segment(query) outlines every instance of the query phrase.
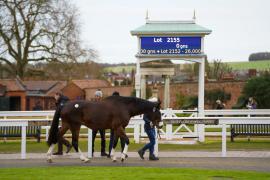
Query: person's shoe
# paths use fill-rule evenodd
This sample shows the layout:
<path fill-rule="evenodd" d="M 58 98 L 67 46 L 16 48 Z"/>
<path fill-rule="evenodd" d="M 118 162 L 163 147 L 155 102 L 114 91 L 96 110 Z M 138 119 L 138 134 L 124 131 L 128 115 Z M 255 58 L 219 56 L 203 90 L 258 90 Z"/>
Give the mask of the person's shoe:
<path fill-rule="evenodd" d="M 56 152 L 54 153 L 52 154 L 54 155 L 63 155 L 63 152 Z"/>
<path fill-rule="evenodd" d="M 69 153 L 72 148 L 72 145 L 68 145 L 67 148 L 66 153 Z"/>
<path fill-rule="evenodd" d="M 105 152 L 101 152 L 101 156 L 105 156 L 108 157 L 108 154 Z"/>
<path fill-rule="evenodd" d="M 160 159 L 153 154 L 149 156 L 149 160 L 152 161 L 156 161 Z"/>
<path fill-rule="evenodd" d="M 107 158 L 111 158 L 111 155 L 109 154 L 108 153 Z"/>
<path fill-rule="evenodd" d="M 138 153 L 141 159 L 144 159 L 144 157 L 143 157 L 145 152 L 142 150 L 142 149 L 138 151 Z"/>

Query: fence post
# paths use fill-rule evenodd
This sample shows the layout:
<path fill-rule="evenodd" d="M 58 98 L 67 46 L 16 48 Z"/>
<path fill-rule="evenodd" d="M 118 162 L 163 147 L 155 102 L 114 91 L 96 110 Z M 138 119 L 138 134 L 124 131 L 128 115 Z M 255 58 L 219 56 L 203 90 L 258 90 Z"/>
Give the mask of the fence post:
<path fill-rule="evenodd" d="M 140 139 L 140 124 L 139 123 L 135 123 L 134 126 L 134 137 L 135 143 L 139 143 Z"/>
<path fill-rule="evenodd" d="M 46 141 L 48 141 L 49 133 L 49 128 L 51 127 L 47 126 L 45 127 L 46 133 Z"/>
<path fill-rule="evenodd" d="M 193 128 L 194 126 L 194 135 L 198 137 L 199 137 L 198 130 L 198 124 L 194 124 Z M 198 117 L 198 113 L 192 113 L 191 117 Z M 196 108 L 195 110 L 197 110 Z"/>
<path fill-rule="evenodd" d="M 21 159 L 26 159 L 26 126 L 25 125 L 20 128 L 22 128 L 21 135 Z"/>
<path fill-rule="evenodd" d="M 172 138 L 173 132 L 173 128 L 172 124 L 166 124 L 166 140 L 171 140 Z"/>
<path fill-rule="evenodd" d="M 226 124 L 222 124 L 222 157 L 226 157 L 227 152 L 226 151 Z"/>
<path fill-rule="evenodd" d="M 92 158 L 92 129 L 89 129 L 88 127 L 88 158 Z"/>

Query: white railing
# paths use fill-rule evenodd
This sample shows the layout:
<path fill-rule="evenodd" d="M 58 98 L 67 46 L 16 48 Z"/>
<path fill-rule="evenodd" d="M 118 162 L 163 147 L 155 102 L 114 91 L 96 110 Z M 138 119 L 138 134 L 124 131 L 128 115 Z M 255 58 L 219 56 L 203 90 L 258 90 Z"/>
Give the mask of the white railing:
<path fill-rule="evenodd" d="M 228 125 L 235 124 L 270 124 L 270 110 L 263 110 L 205 110 L 205 116 L 227 116 L 225 117 L 208 117 L 206 119 L 219 119 L 219 127 L 222 127 L 222 156 L 225 157 L 226 155 L 226 138 L 227 134 L 226 129 Z M 22 126 L 21 156 L 22 159 L 26 158 L 26 128 L 29 122 L 34 121 L 47 121 L 51 120 L 54 113 L 54 111 L 2 111 L 0 114 L 0 126 Z M 184 119 L 188 120 L 197 119 L 205 119 L 206 117 L 201 117 L 197 117 L 197 111 L 188 111 L 167 109 L 162 111 L 162 119 L 175 120 Z M 140 130 L 143 124 L 142 116 L 136 116 L 131 119 L 128 128 L 134 128 L 134 139 L 138 144 L 140 137 Z M 162 135 L 167 139 L 171 139 L 177 135 L 177 131 L 184 127 L 189 130 L 187 131 L 194 136 L 198 135 L 198 132 L 196 132 L 196 127 L 193 133 L 187 126 L 183 124 L 178 127 L 174 132 L 171 124 L 166 124 L 166 130 Z M 90 158 L 92 154 L 91 150 L 92 138 L 92 134 L 90 128 L 88 131 L 88 155 Z M 178 117 L 178 114 L 182 113 L 191 113 L 190 117 Z M 232 117 L 235 115 L 241 115 L 247 117 Z M 257 115 L 265 117 L 253 117 Z"/>
<path fill-rule="evenodd" d="M 216 116 L 220 115 L 225 116 L 231 116 L 235 115 L 244 116 L 250 116 L 254 115 L 259 116 L 263 115 L 264 116 L 270 116 L 270 109 L 251 109 L 253 110 L 247 109 L 236 109 L 230 110 L 232 109 L 224 109 L 222 110 L 205 110 L 204 113 L 205 116 Z"/>

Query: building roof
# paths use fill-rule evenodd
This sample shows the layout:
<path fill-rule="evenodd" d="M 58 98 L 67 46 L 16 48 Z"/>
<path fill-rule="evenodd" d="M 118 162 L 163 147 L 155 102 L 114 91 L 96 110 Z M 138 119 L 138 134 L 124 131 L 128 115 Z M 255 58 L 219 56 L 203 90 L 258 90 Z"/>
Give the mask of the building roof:
<path fill-rule="evenodd" d="M 47 92 L 46 95 L 47 96 L 53 97 L 56 93 L 56 92 L 60 92 L 67 84 L 66 81 L 58 81 L 56 85 Z"/>
<path fill-rule="evenodd" d="M 66 84 L 66 82 L 64 81 L 23 81 L 24 84 L 27 91 L 27 95 L 30 96 L 48 96 L 53 97 L 55 93 L 61 91 L 61 90 Z"/>
<path fill-rule="evenodd" d="M 6 91 L 24 91 L 26 90 L 21 81 L 17 79 L 0 79 L 0 83 L 1 85 L 6 87 Z"/>
<path fill-rule="evenodd" d="M 206 35 L 211 33 L 212 31 L 195 23 L 196 22 L 192 20 L 190 21 L 146 21 L 146 24 L 139 27 L 131 31 L 131 34 L 134 35 L 144 35 L 167 34 L 199 34 Z"/>
<path fill-rule="evenodd" d="M 88 79 L 86 80 L 72 80 L 72 84 L 73 83 L 79 87 L 79 88 L 84 89 L 90 88 L 94 88 L 109 87 L 110 85 L 110 83 L 109 82 L 105 80 L 93 79 Z"/>
<path fill-rule="evenodd" d="M 34 91 L 47 91 L 55 85 L 58 81 L 23 81 L 23 83 L 25 86 L 27 90 Z"/>

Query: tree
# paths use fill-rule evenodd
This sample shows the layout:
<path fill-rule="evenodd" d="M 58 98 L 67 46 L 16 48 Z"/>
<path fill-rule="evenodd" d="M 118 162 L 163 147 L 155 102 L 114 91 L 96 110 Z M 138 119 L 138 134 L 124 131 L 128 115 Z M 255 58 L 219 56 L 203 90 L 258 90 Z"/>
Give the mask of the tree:
<path fill-rule="evenodd" d="M 264 76 L 259 77 L 255 77 L 251 79 L 248 80 L 243 89 L 242 95 L 243 96 L 239 97 L 238 104 L 241 102 L 247 102 L 243 100 L 247 100 L 249 97 L 253 97 L 257 103 L 257 108 L 264 109 L 269 109 L 270 107 L 270 84 L 270 76 L 269 74 L 265 74 Z"/>
<path fill-rule="evenodd" d="M 224 90 L 220 89 L 213 89 L 215 90 L 206 91 L 205 94 L 205 99 L 206 103 L 210 105 L 213 108 L 215 108 L 216 103 L 216 99 L 217 101 L 218 99 L 225 103 L 227 101 L 231 99 L 231 95 L 230 93 L 226 93 Z"/>
<path fill-rule="evenodd" d="M 76 8 L 66 0 L 0 0 L 0 60 L 9 66 L 9 70 L 15 75 L 24 78 L 29 63 L 59 61 L 59 62 L 70 61 L 75 61 L 82 60 L 79 58 L 84 58 L 89 59 L 89 56 L 93 56 L 93 50 L 81 47 L 81 42 L 79 36 L 79 26 L 77 17 L 78 17 Z"/>
<path fill-rule="evenodd" d="M 177 108 L 182 108 L 185 102 L 185 98 L 186 99 L 184 95 L 183 95 L 179 92 L 177 93 L 176 94 L 176 104 Z"/>
<path fill-rule="evenodd" d="M 226 63 L 222 63 L 221 60 L 214 60 L 214 61 L 210 67 L 208 74 L 207 74 L 209 78 L 214 79 L 221 80 L 224 74 L 231 73 L 232 71 L 232 67 L 231 67 Z"/>
<path fill-rule="evenodd" d="M 254 53 L 250 54 L 249 59 L 249 61 L 253 61 L 266 60 L 270 60 L 270 52 L 257 52 L 259 53 Z"/>
<path fill-rule="evenodd" d="M 205 63 L 205 71 L 207 75 L 208 77 L 210 73 L 210 68 L 211 68 L 208 61 L 208 60 L 206 56 Z M 193 70 L 195 75 L 198 76 L 199 72 L 199 63 L 194 63 Z"/>
<path fill-rule="evenodd" d="M 198 107 L 198 96 L 186 96 L 184 100 L 184 105 L 183 103 L 182 109 L 193 109 Z"/>
<path fill-rule="evenodd" d="M 37 79 L 42 80 L 40 79 L 49 80 L 56 80 L 54 79 L 61 80 L 82 79 L 87 79 L 100 78 L 102 77 L 102 73 L 101 68 L 98 63 L 92 62 L 77 62 L 79 63 L 73 62 L 65 62 L 61 63 L 57 62 L 51 62 L 49 63 L 38 63 L 28 68 L 30 69 L 31 67 L 31 71 L 27 73 L 27 77 L 30 77 L 27 79 Z"/>

